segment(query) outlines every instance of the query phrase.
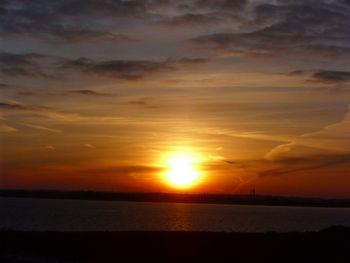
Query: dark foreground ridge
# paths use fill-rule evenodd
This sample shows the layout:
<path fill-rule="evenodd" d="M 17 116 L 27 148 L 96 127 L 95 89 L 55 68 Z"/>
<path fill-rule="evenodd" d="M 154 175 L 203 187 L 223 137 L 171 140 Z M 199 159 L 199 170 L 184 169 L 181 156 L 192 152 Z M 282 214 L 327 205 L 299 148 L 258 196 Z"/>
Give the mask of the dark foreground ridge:
<path fill-rule="evenodd" d="M 9 263 L 30 263 L 34 262 L 51 263 L 57 262 L 66 263 L 76 262 L 83 263 L 128 262 L 230 262 L 286 263 L 305 262 L 311 263 L 315 262 L 350 263 L 350 228 L 338 226 L 329 228 L 319 232 L 291 233 L 222 233 L 200 232 L 40 232 L 0 231 L 0 262 Z"/>
<path fill-rule="evenodd" d="M 293 197 L 271 196 L 255 195 L 257 196 L 245 195 L 215 194 L 186 194 L 164 193 L 138 193 L 116 192 L 77 191 L 42 190 L 0 190 L 0 196 L 7 197 L 45 198 L 56 199 L 92 200 L 125 201 L 148 202 L 166 202 L 189 203 L 229 204 L 256 205 L 285 206 L 299 206 L 322 207 L 350 207 L 350 199 L 333 199 L 311 198 Z"/>

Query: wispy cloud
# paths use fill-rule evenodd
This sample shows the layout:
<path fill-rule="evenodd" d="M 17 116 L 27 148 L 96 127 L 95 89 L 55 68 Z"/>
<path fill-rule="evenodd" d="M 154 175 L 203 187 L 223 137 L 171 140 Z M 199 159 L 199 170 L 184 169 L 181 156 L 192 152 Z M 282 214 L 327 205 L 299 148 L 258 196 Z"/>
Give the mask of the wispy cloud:
<path fill-rule="evenodd" d="M 3 132 L 13 132 L 17 131 L 17 129 L 6 124 L 0 124 L 0 131 Z"/>
<path fill-rule="evenodd" d="M 273 3 L 261 3 L 254 1 L 256 5 L 254 9 L 255 18 L 252 24 L 256 25 L 254 29 L 247 32 L 226 32 L 210 34 L 197 37 L 190 39 L 191 42 L 212 51 L 223 54 L 243 56 L 259 57 L 313 56 L 341 57 L 350 55 L 350 46 L 346 44 L 349 38 L 349 32 L 348 32 L 350 17 L 348 10 L 349 6 L 342 1 L 319 1 L 316 6 L 313 1 L 289 2 L 277 1 Z"/>
<path fill-rule="evenodd" d="M 54 133 L 60 133 L 63 131 L 56 129 L 51 128 L 44 126 L 40 125 L 30 124 L 25 123 L 24 125 L 30 128 L 41 130 Z"/>
<path fill-rule="evenodd" d="M 87 143 L 83 145 L 84 147 L 92 149 L 97 147 L 94 146 L 94 145 Z"/>
<path fill-rule="evenodd" d="M 316 72 L 312 75 L 313 81 L 314 81 L 326 83 L 336 84 L 350 82 L 350 72 L 348 71 L 335 71 L 325 70 L 321 70 Z"/>
<path fill-rule="evenodd" d="M 67 94 L 78 95 L 96 96 L 107 97 L 118 96 L 115 94 L 111 94 L 107 93 L 99 92 L 92 90 L 71 90 L 66 92 Z"/>
<path fill-rule="evenodd" d="M 45 149 L 52 151 L 57 149 L 55 148 L 57 147 L 55 147 L 51 145 L 47 145 L 46 147 L 45 145 Z"/>
<path fill-rule="evenodd" d="M 337 123 L 329 125 L 317 131 L 304 134 L 296 137 L 293 141 L 279 145 L 272 149 L 265 155 L 265 159 L 273 165 L 278 167 L 261 172 L 261 175 L 281 175 L 289 173 L 325 168 L 346 163 L 350 163 L 350 114 L 348 111 L 343 120 Z"/>
<path fill-rule="evenodd" d="M 44 111 L 53 109 L 51 107 L 35 105 L 29 105 L 17 103 L 12 103 L 0 102 L 0 109 L 10 111 Z"/>
<path fill-rule="evenodd" d="M 3 89 L 11 87 L 10 86 L 10 85 L 2 83 L 0 83 L 0 89 Z"/>
<path fill-rule="evenodd" d="M 0 73 L 2 76 L 19 77 L 17 76 L 31 77 L 48 78 L 52 78 L 43 68 L 40 63 L 40 60 L 46 58 L 47 56 L 43 54 L 35 53 L 27 53 L 19 54 L 2 52 L 0 55 Z"/>
<path fill-rule="evenodd" d="M 307 156 L 303 158 L 289 158 L 277 160 L 276 159 L 272 165 L 280 166 L 277 168 L 260 171 L 260 176 L 278 176 L 293 173 L 305 171 L 318 170 L 316 169 L 326 168 L 346 163 L 350 163 L 350 154 L 339 155 L 337 154 L 332 154 L 328 155 Z"/>
<path fill-rule="evenodd" d="M 138 40 L 120 33 L 112 33 L 107 30 L 99 29 L 91 25 L 86 25 L 79 20 L 94 20 L 104 15 L 117 15 L 124 16 L 127 12 L 140 11 L 136 6 L 126 4 L 124 1 L 95 1 L 91 0 L 87 1 L 65 1 L 53 3 L 41 0 L 37 1 L 34 5 L 30 4 L 26 1 L 20 0 L 17 4 L 15 9 L 8 1 L 1 1 L 1 7 L 3 11 L 1 15 L 1 35 L 8 37 L 29 37 L 38 39 L 55 45 L 60 44 L 75 43 L 84 44 L 104 42 L 121 43 L 135 43 L 139 42 Z"/>
<path fill-rule="evenodd" d="M 156 25 L 161 27 L 170 28 L 179 28 L 183 29 L 185 27 L 198 26 L 202 27 L 203 25 L 207 26 L 214 25 L 220 22 L 222 22 L 222 17 L 221 17 L 217 14 L 197 14 L 189 13 L 187 14 L 171 17 L 170 18 L 158 21 L 152 23 L 152 25 Z"/>
<path fill-rule="evenodd" d="M 136 80 L 141 79 L 152 74 L 163 71 L 172 71 L 176 69 L 172 66 L 168 65 L 167 61 L 163 62 L 157 62 L 145 60 L 118 60 L 96 61 L 86 58 L 81 58 L 74 60 L 67 60 L 59 67 L 63 70 L 69 70 L 76 71 L 82 73 L 92 74 L 98 76 L 118 79 L 127 80 Z"/>

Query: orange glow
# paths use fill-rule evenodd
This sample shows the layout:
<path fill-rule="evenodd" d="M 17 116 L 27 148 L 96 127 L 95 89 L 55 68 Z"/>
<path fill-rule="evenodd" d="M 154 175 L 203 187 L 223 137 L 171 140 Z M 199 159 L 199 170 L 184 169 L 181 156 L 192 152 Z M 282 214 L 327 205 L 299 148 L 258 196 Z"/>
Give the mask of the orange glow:
<path fill-rule="evenodd" d="M 181 153 L 168 159 L 166 163 L 168 169 L 165 173 L 166 178 L 168 183 L 172 186 L 178 188 L 187 188 L 192 186 L 198 182 L 199 173 L 196 169 L 194 165 L 196 161 L 194 157 Z"/>

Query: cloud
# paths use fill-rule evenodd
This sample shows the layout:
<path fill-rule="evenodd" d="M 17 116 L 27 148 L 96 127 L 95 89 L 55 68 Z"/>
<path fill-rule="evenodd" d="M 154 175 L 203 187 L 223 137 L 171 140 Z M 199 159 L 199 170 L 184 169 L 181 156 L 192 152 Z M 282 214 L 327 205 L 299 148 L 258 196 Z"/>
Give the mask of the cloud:
<path fill-rule="evenodd" d="M 13 132 L 17 131 L 17 129 L 13 127 L 9 126 L 5 124 L 0 124 L 0 131 L 3 132 Z"/>
<path fill-rule="evenodd" d="M 36 0 L 35 3 L 24 0 L 2 1 L 0 5 L 0 35 L 4 37 L 30 37 L 53 44 L 70 44 L 74 43 L 83 44 L 107 42 L 118 43 L 136 43 L 140 41 L 119 32 L 113 32 L 119 29 L 124 31 L 122 24 L 138 21 L 149 21 L 153 24 L 170 27 L 207 26 L 221 21 L 225 24 L 228 19 L 237 19 L 238 14 L 247 4 L 248 0 L 181 0 L 177 1 L 161 0 L 134 0 L 130 1 L 120 0 L 78 0 L 54 1 Z"/>
<path fill-rule="evenodd" d="M 211 58 L 170 58 L 160 62 L 148 60 L 113 60 L 97 61 L 83 57 L 76 59 L 71 59 L 46 55 L 37 53 L 25 53 L 21 54 L 9 53 L 0 53 L 0 71 L 1 75 L 11 77 L 33 77 L 40 78 L 61 79 L 64 73 L 76 72 L 103 77 L 125 80 L 138 80 L 156 73 L 174 71 L 178 69 L 176 66 L 183 65 L 189 65 L 204 64 L 210 62 Z M 73 94 L 95 95 L 98 96 L 97 92 L 90 90 L 74 90 L 66 92 Z M 7 87 L 5 83 L 1 88 Z"/>
<path fill-rule="evenodd" d="M 223 156 L 217 155 L 208 155 L 208 158 L 215 160 L 222 160 L 225 158 Z"/>
<path fill-rule="evenodd" d="M 7 111 L 44 111 L 53 109 L 51 107 L 34 105 L 28 105 L 17 103 L 10 103 L 0 102 L 0 109 Z"/>
<path fill-rule="evenodd" d="M 267 176 L 279 176 L 306 171 L 310 171 L 315 170 L 337 166 L 337 165 L 350 164 L 350 153 L 346 153 L 342 154 L 331 152 L 320 152 L 316 154 L 302 155 L 290 155 L 278 156 L 276 155 L 274 159 L 270 158 L 251 160 L 241 160 L 237 161 L 233 160 L 222 159 L 220 160 L 228 164 L 245 170 L 249 174 L 254 173 L 258 176 L 264 177 Z M 286 151 L 281 151 L 281 153 L 286 153 Z"/>
<path fill-rule="evenodd" d="M 94 16 L 99 17 L 109 17 L 122 16 L 122 17 L 131 15 L 132 16 L 139 14 L 144 14 L 150 6 L 150 2 L 163 2 L 158 0 L 154 1 L 144 0 L 146 1 L 134 0 L 130 1 L 118 0 L 111 1 L 107 0 L 77 0 L 73 1 L 66 1 L 55 10 L 57 15 L 63 15 L 67 17 L 74 16 L 81 14 L 92 17 Z"/>
<path fill-rule="evenodd" d="M 309 156 L 302 158 L 291 158 L 281 159 L 273 161 L 273 165 L 281 166 L 278 168 L 271 169 L 260 172 L 260 176 L 278 176 L 298 172 L 330 167 L 346 163 L 350 163 L 350 154 L 336 155 L 338 154 L 331 154 L 327 155 L 321 155 Z"/>
<path fill-rule="evenodd" d="M 182 64 L 203 64 L 207 63 L 211 61 L 211 59 L 207 58 L 180 58 L 175 60 L 177 61 L 175 62 Z"/>
<path fill-rule="evenodd" d="M 254 11 L 255 11 L 255 17 L 249 29 L 238 32 L 225 32 L 206 35 L 201 36 L 190 39 L 192 43 L 208 49 L 220 54 L 224 54 L 257 57 L 278 57 L 293 56 L 297 55 L 302 56 L 320 56 L 346 58 L 350 55 L 350 47 L 349 43 L 350 35 L 350 17 L 349 6 L 344 6 L 344 2 L 339 0 L 331 1 L 321 0 L 316 3 L 309 1 L 277 1 L 273 3 L 260 4 L 256 3 Z"/>
<path fill-rule="evenodd" d="M 328 125 L 318 130 L 300 135 L 293 138 L 290 143 L 286 143 L 291 145 L 288 152 L 287 148 L 285 151 L 277 151 L 276 148 L 282 147 L 281 145 L 269 152 L 271 153 L 275 150 L 274 159 L 283 158 L 287 158 L 291 153 L 296 153 L 301 150 L 305 152 L 306 149 L 301 149 L 301 147 L 306 147 L 316 149 L 320 151 L 332 152 L 344 154 L 350 153 L 350 104 L 347 112 L 341 121 Z"/>
<path fill-rule="evenodd" d="M 40 125 L 28 124 L 24 124 L 25 126 L 35 129 L 46 131 L 54 133 L 60 133 L 63 131 L 56 129 L 50 128 Z"/>
<path fill-rule="evenodd" d="M 208 8 L 216 10 L 224 10 L 237 11 L 241 11 L 248 3 L 248 1 L 246 0 L 199 0 L 194 2 L 196 4 L 195 8 Z"/>
<path fill-rule="evenodd" d="M 65 92 L 68 94 L 82 95 L 93 96 L 100 96 L 104 97 L 117 96 L 114 94 L 104 93 L 98 92 L 91 90 L 73 90 Z"/>
<path fill-rule="evenodd" d="M 82 172 L 90 174 L 109 174 L 127 176 L 132 176 L 132 177 L 140 175 L 153 174 L 156 172 L 162 171 L 165 168 L 154 166 L 133 165 L 127 165 L 123 166 L 113 166 L 101 168 L 92 168 L 84 169 Z"/>
<path fill-rule="evenodd" d="M 136 80 L 141 79 L 154 73 L 165 71 L 171 71 L 176 69 L 171 66 L 166 62 L 156 62 L 144 60 L 113 60 L 98 62 L 85 58 L 80 58 L 75 60 L 67 60 L 61 65 L 61 69 L 93 74 L 97 76 L 119 79 L 126 80 Z"/>
<path fill-rule="evenodd" d="M 125 1 L 100 1 L 84 0 L 61 1 L 49 2 L 42 0 L 36 0 L 34 4 L 24 0 L 19 0 L 13 3 L 6 1 L 1 2 L 2 12 L 0 18 L 0 34 L 7 37 L 20 36 L 33 37 L 55 44 L 80 43 L 105 42 L 122 43 L 134 43 L 139 41 L 122 34 L 115 34 L 95 28 L 91 22 L 97 20 L 98 16 L 117 15 L 117 13 L 124 15 L 128 12 L 141 10 L 134 5 Z"/>
<path fill-rule="evenodd" d="M 297 70 L 295 71 L 293 71 L 286 74 L 289 76 L 303 76 L 306 72 L 302 70 Z"/>
<path fill-rule="evenodd" d="M 348 111 L 345 115 L 343 119 L 339 122 L 328 125 L 317 131 L 304 134 L 296 138 L 296 142 L 300 145 L 305 145 L 311 147 L 333 151 L 340 152 L 349 152 L 350 146 L 350 104 L 348 107 Z"/>
<path fill-rule="evenodd" d="M 296 137 L 293 141 L 276 146 L 265 155 L 265 166 L 277 166 L 277 168 L 269 169 L 261 172 L 261 175 L 281 175 L 290 173 L 329 167 L 346 163 L 350 163 L 350 110 L 342 121 L 327 126 L 317 131 L 304 134 Z"/>
<path fill-rule="evenodd" d="M 16 96 L 22 97 L 21 96 L 25 97 L 30 96 L 38 96 L 42 95 L 41 93 L 32 91 L 26 91 L 22 92 L 18 92 L 17 91 Z"/>
<path fill-rule="evenodd" d="M 293 47 L 293 52 L 333 55 L 339 56 L 345 53 L 349 54 L 349 6 L 345 0 L 319 0 L 316 5 L 314 0 L 296 1 L 218 0 L 181 0 L 177 1 L 161 0 L 134 0 L 130 1 L 120 0 L 81 0 L 53 1 L 37 0 L 33 3 L 25 0 L 1 1 L 0 32 L 2 36 L 13 37 L 31 37 L 57 44 L 77 43 L 81 44 L 101 42 L 126 43 L 139 42 L 137 40 L 120 32 L 114 32 L 129 22 L 135 23 L 154 24 L 169 27 L 187 28 L 193 26 L 207 27 L 219 23 L 223 24 L 223 31 L 214 30 L 222 34 L 215 34 L 194 38 L 199 45 L 208 42 L 218 45 L 213 50 L 235 54 L 256 55 L 277 53 L 282 54 L 286 46 Z M 221 46 L 223 35 L 226 40 L 226 46 Z"/>
<path fill-rule="evenodd" d="M 47 145 L 46 147 L 45 145 L 45 149 L 52 151 L 57 149 L 55 148 L 57 147 L 55 147 L 51 145 Z"/>
<path fill-rule="evenodd" d="M 266 153 L 264 157 L 260 159 L 251 160 L 247 159 L 243 160 L 233 160 L 221 159 L 226 163 L 243 169 L 250 173 L 254 173 L 260 176 L 279 176 L 287 174 L 298 173 L 306 171 L 313 171 L 326 168 L 350 164 L 350 110 L 345 115 L 343 119 L 339 122 L 326 126 L 319 130 L 293 137 L 289 139 L 285 138 L 280 141 L 287 141 L 276 146 Z M 257 138 L 269 140 L 273 140 L 273 136 L 266 136 L 257 134 Z M 248 134 L 248 138 L 254 138 L 254 134 L 253 137 Z M 276 141 L 280 140 L 277 136 Z"/>
<path fill-rule="evenodd" d="M 312 75 L 313 81 L 314 81 L 326 83 L 335 84 L 341 83 L 350 82 L 350 72 L 348 71 L 335 71 L 325 70 L 321 70 L 316 72 Z"/>
<path fill-rule="evenodd" d="M 31 105 L 14 102 L 9 103 L 5 102 L 0 102 L 0 107 L 1 113 L 21 115 L 26 114 L 31 115 L 35 115 L 41 117 L 47 118 L 58 121 L 79 121 L 84 120 L 91 119 L 94 117 L 83 116 L 78 113 L 67 111 L 63 111 L 52 107 L 39 105 Z M 94 119 L 100 119 L 99 117 Z"/>
<path fill-rule="evenodd" d="M 190 26 L 199 26 L 201 27 L 216 24 L 222 20 L 218 17 L 208 14 L 194 14 L 188 13 L 190 14 L 186 14 L 169 18 L 165 20 L 162 20 L 154 22 L 153 24 L 156 25 L 163 27 L 170 28 L 182 28 Z"/>
<path fill-rule="evenodd" d="M 241 106 L 241 105 L 233 103 L 210 103 L 204 104 L 195 104 L 193 105 L 193 109 L 194 111 L 205 112 L 219 112 L 236 110 L 242 107 Z"/>
<path fill-rule="evenodd" d="M 17 91 L 16 96 L 21 97 L 31 97 L 29 96 L 37 97 L 41 96 L 48 97 L 62 97 L 70 95 L 81 95 L 85 96 L 106 97 L 114 97 L 119 96 L 119 95 L 111 93 L 98 92 L 93 90 L 86 89 L 82 89 L 80 90 L 71 90 L 60 92 L 52 92 L 44 90 L 24 91 L 18 92 Z"/>
<path fill-rule="evenodd" d="M 2 83 L 0 83 L 0 89 L 5 89 L 10 87 L 10 85 Z"/>
<path fill-rule="evenodd" d="M 270 160 L 274 160 L 279 158 L 281 154 L 288 152 L 292 150 L 292 148 L 296 146 L 296 143 L 294 142 L 289 142 L 291 143 L 282 144 L 277 146 L 270 151 L 265 155 L 265 159 Z"/>
<path fill-rule="evenodd" d="M 34 53 L 25 53 L 21 54 L 9 53 L 4 52 L 0 54 L 0 74 L 4 76 L 16 77 L 20 76 L 31 77 L 37 77 L 48 78 L 52 77 L 49 74 L 45 73 L 40 64 L 39 61 L 40 60 L 48 57 L 44 54 Z"/>
<path fill-rule="evenodd" d="M 86 143 L 86 144 L 83 145 L 84 147 L 92 149 L 97 147 L 94 146 L 94 145 Z"/>
<path fill-rule="evenodd" d="M 144 98 L 142 99 L 129 101 L 125 102 L 117 103 L 119 105 L 128 106 L 137 107 L 145 109 L 155 110 L 158 109 L 162 109 L 162 107 L 154 104 L 150 102 L 151 100 L 151 98 Z"/>
<path fill-rule="evenodd" d="M 162 12 L 157 13 L 161 18 L 151 23 L 151 24 L 167 28 L 177 28 L 185 29 L 193 27 L 205 28 L 216 25 L 226 25 L 232 22 L 246 22 L 247 18 L 242 15 L 242 12 L 249 2 L 246 0 L 194 0 L 190 1 L 176 1 L 180 4 L 175 4 L 171 1 L 167 1 L 166 7 L 159 8 L 159 10 L 172 10 L 172 12 L 167 13 L 162 17 Z"/>
<path fill-rule="evenodd" d="M 294 77 L 298 77 L 303 76 L 307 77 L 306 82 L 310 83 L 321 84 L 319 83 L 334 85 L 332 86 L 328 86 L 330 91 L 342 91 L 347 86 L 343 85 L 342 86 L 339 84 L 346 84 L 350 82 L 350 72 L 348 71 L 339 71 L 319 69 L 317 70 L 298 70 L 287 73 L 286 74 L 287 76 Z M 323 90 L 326 88 L 320 88 Z"/>

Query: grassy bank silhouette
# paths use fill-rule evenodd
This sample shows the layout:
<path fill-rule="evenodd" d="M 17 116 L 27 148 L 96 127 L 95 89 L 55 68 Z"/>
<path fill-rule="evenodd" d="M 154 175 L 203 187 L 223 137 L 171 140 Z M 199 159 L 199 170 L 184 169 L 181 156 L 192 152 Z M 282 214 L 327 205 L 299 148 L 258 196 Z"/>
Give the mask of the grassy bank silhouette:
<path fill-rule="evenodd" d="M 334 226 L 318 232 L 264 233 L 226 233 L 204 232 L 28 232 L 5 230 L 0 231 L 0 262 L 20 263 L 39 262 L 82 262 L 92 263 L 115 262 L 248 262 L 268 263 L 311 262 L 321 262 L 346 263 L 350 262 L 350 227 Z"/>

